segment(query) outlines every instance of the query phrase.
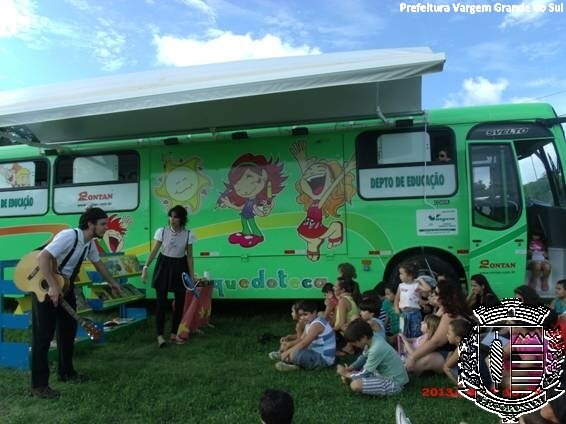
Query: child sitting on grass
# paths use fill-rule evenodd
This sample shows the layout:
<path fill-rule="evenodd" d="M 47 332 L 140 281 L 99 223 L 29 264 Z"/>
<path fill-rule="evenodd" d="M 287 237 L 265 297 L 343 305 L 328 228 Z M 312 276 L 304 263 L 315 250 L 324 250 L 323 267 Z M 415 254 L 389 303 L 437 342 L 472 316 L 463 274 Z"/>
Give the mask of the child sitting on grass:
<path fill-rule="evenodd" d="M 462 319 L 457 319 L 450 322 L 448 329 L 447 336 L 448 342 L 457 348 L 449 354 L 443 367 L 444 372 L 454 384 L 458 385 L 458 367 L 459 351 L 458 347 L 461 340 L 469 334 L 473 326 L 469 321 Z"/>
<path fill-rule="evenodd" d="M 325 304 L 325 309 L 322 315 L 330 324 L 332 326 L 334 326 L 336 314 L 336 310 L 338 303 L 338 299 L 334 293 L 334 287 L 331 283 L 327 283 L 322 287 L 322 291 L 325 297 L 324 306 Z"/>
<path fill-rule="evenodd" d="M 346 339 L 357 348 L 366 349 L 366 353 L 362 354 L 351 366 L 343 365 L 337 365 L 337 371 L 344 383 L 348 384 L 353 392 L 371 395 L 393 395 L 401 392 L 404 386 L 409 380 L 406 370 L 401 360 L 393 348 L 383 339 L 373 337 L 373 331 L 370 325 L 362 319 L 357 319 L 349 324 L 345 333 Z"/>
<path fill-rule="evenodd" d="M 284 336 L 280 338 L 280 346 L 279 350 L 274 352 L 270 352 L 268 356 L 271 357 L 275 357 L 272 359 L 278 359 L 278 354 L 283 351 L 288 349 L 298 342 L 302 335 L 304 331 L 305 326 L 305 322 L 301 320 L 298 314 L 297 308 L 300 302 L 295 302 L 291 308 L 291 318 L 296 322 L 295 329 L 295 333 Z"/>
<path fill-rule="evenodd" d="M 421 344 L 432 337 L 436 331 L 440 322 L 440 317 L 432 314 L 428 314 L 430 315 L 426 315 L 421 323 L 421 330 L 423 334 L 412 342 L 403 335 L 401 333 L 400 337 L 401 341 L 399 343 L 399 353 L 402 359 L 408 354 L 412 354 Z"/>
<path fill-rule="evenodd" d="M 305 321 L 305 328 L 301 338 L 296 341 L 292 346 L 282 352 L 273 352 L 269 355 L 271 359 L 280 360 L 275 364 L 275 368 L 280 371 L 294 371 L 300 368 L 311 369 L 323 368 L 331 366 L 335 362 L 336 346 L 336 342 L 334 332 L 332 328 L 324 318 L 318 316 L 318 310 L 316 302 L 304 300 L 297 307 L 298 314 L 301 320 Z"/>

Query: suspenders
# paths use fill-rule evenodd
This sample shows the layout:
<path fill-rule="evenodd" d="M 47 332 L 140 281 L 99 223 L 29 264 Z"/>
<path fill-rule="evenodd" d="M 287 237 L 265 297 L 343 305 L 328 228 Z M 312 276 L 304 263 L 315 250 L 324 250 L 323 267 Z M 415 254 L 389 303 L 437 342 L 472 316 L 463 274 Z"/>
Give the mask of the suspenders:
<path fill-rule="evenodd" d="M 68 262 L 74 253 L 76 249 L 78 241 L 78 230 L 74 228 L 75 235 L 75 239 L 72 248 L 66 256 L 61 263 L 58 268 L 59 273 L 61 273 L 65 266 Z M 71 276 L 70 281 L 73 282 L 75 278 L 86 255 L 90 249 L 91 243 L 89 242 L 87 246 L 84 248 L 80 258 L 75 267 Z"/>

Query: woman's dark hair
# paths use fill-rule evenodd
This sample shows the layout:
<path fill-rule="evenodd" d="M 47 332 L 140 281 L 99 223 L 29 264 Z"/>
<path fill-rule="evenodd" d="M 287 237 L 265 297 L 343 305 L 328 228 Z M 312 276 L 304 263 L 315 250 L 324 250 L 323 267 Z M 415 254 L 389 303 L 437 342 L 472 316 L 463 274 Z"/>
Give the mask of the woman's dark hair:
<path fill-rule="evenodd" d="M 437 286 L 439 301 L 445 312 L 452 316 L 457 316 L 459 315 L 467 318 L 471 316 L 471 312 L 461 287 L 458 283 L 453 280 L 444 279 L 439 281 Z"/>
<path fill-rule="evenodd" d="M 169 217 L 173 216 L 174 213 L 176 217 L 180 219 L 181 226 L 184 228 L 187 222 L 187 211 L 183 206 L 177 205 L 176 205 L 168 211 L 168 215 Z"/>
<path fill-rule="evenodd" d="M 108 218 L 107 214 L 100 208 L 96 207 L 91 207 L 86 210 L 80 217 L 79 222 L 79 229 L 84 230 L 88 229 L 88 223 L 96 224 L 97 220 Z"/>
<path fill-rule="evenodd" d="M 333 292 L 333 284 L 329 283 L 324 284 L 324 285 L 321 290 L 323 294 L 324 293 Z"/>
<path fill-rule="evenodd" d="M 361 340 L 364 336 L 370 339 L 373 337 L 373 331 L 371 327 L 364 319 L 358 318 L 349 323 L 346 329 L 344 334 L 344 338 L 349 342 L 355 342 Z"/>
<path fill-rule="evenodd" d="M 481 305 L 486 306 L 495 306 L 493 305 L 500 302 L 497 296 L 493 291 L 486 277 L 482 274 L 476 274 L 471 276 L 470 280 L 472 280 L 481 287 L 482 287 L 483 291 L 481 298 L 476 298 L 476 302 L 471 306 L 472 310 Z"/>
<path fill-rule="evenodd" d="M 536 290 L 526 285 L 522 285 L 514 289 L 514 293 L 520 295 L 523 299 L 523 304 L 536 307 L 543 305 L 543 303 L 536 291 Z"/>
<path fill-rule="evenodd" d="M 359 285 L 356 281 L 349 279 L 345 277 L 337 277 L 337 283 L 340 288 L 347 292 L 352 294 L 352 298 L 357 305 L 360 302 L 361 298 L 359 287 Z"/>
<path fill-rule="evenodd" d="M 354 266 L 352 264 L 348 263 L 342 263 L 338 265 L 338 269 L 341 274 L 342 277 L 353 280 L 353 279 L 357 278 L 357 273 Z"/>
<path fill-rule="evenodd" d="M 406 263 L 402 263 L 399 267 L 399 269 L 403 268 L 407 274 L 411 275 L 415 280 L 418 277 L 419 271 L 417 264 L 412 262 L 404 262 Z"/>

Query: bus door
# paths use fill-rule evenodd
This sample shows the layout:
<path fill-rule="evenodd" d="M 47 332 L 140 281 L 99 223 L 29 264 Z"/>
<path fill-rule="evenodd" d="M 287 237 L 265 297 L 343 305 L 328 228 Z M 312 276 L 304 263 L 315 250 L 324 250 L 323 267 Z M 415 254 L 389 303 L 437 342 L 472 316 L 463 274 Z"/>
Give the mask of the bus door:
<path fill-rule="evenodd" d="M 484 274 L 497 294 L 504 297 L 511 297 L 515 287 L 523 283 L 526 258 L 526 229 L 527 225 L 514 146 L 511 142 L 473 142 L 468 145 L 470 206 L 471 210 L 470 237 L 470 275 L 477 273 Z"/>
<path fill-rule="evenodd" d="M 564 178 L 564 172 L 556 146 L 555 139 L 551 136 L 537 140 L 515 140 L 515 148 L 517 152 L 520 173 L 525 194 L 528 228 L 530 235 L 537 233 L 541 236 L 548 251 L 548 257 L 551 267 L 551 273 L 546 283 L 533 280 L 540 295 L 549 297 L 554 295 L 554 283 L 559 280 L 565 278 L 566 272 L 566 188 Z"/>

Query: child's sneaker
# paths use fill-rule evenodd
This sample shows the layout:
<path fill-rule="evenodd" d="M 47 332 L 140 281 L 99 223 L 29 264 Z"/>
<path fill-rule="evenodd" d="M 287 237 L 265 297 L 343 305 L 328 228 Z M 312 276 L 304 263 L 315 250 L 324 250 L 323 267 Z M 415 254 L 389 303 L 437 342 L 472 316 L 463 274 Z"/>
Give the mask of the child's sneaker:
<path fill-rule="evenodd" d="M 407 417 L 402 407 L 398 404 L 396 407 L 396 424 L 411 424 L 411 422 Z"/>
<path fill-rule="evenodd" d="M 297 365 L 291 364 L 284 362 L 280 362 L 282 361 L 275 363 L 275 368 L 279 371 L 284 372 L 291 371 L 295 371 L 300 369 L 301 368 Z"/>
<path fill-rule="evenodd" d="M 271 351 L 273 352 L 269 352 L 268 357 L 273 360 L 280 361 L 281 359 L 281 353 L 278 351 Z"/>
<path fill-rule="evenodd" d="M 172 338 L 172 343 L 174 343 L 178 345 L 182 345 L 186 343 L 188 341 L 178 336 L 174 337 L 176 338 Z"/>

